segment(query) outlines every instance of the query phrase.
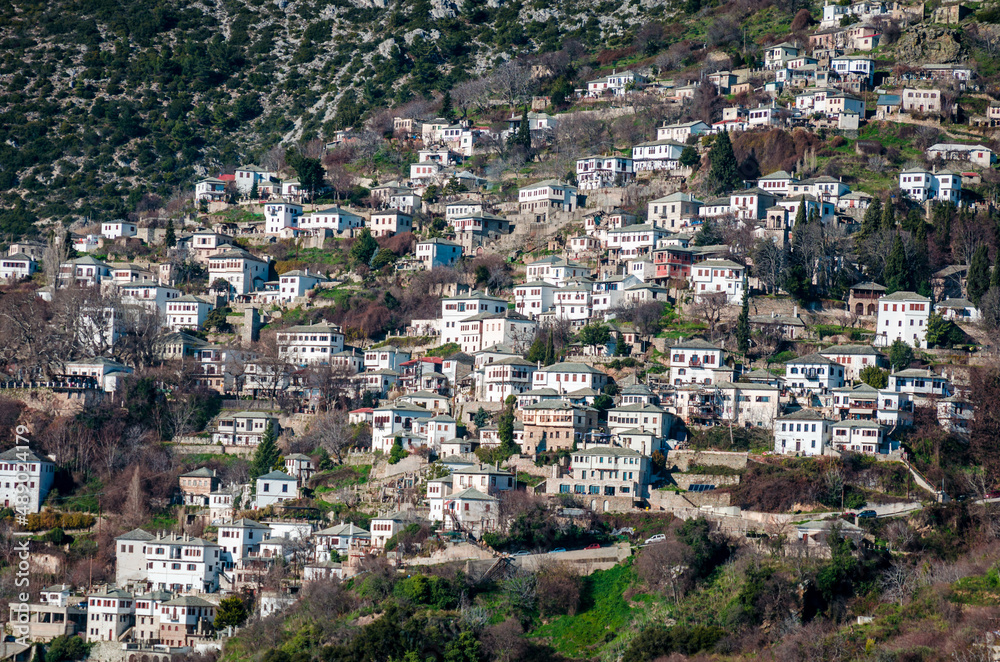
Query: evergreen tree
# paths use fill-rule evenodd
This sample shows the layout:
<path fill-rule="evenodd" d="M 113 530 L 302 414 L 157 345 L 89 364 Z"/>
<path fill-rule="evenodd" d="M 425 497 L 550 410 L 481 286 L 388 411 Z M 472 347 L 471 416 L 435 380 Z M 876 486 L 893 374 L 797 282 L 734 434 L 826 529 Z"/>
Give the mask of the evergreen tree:
<path fill-rule="evenodd" d="M 454 115 L 453 104 L 450 90 L 446 90 L 443 95 L 440 113 L 440 116 L 450 122 L 454 120 Z"/>
<path fill-rule="evenodd" d="M 745 355 L 749 352 L 750 346 L 749 298 L 749 291 L 745 289 L 743 297 L 741 310 L 739 314 L 735 333 L 736 335 L 737 345 L 740 352 Z"/>
<path fill-rule="evenodd" d="M 859 376 L 862 382 L 877 389 L 883 389 L 887 387 L 888 383 L 888 372 L 875 365 L 869 365 L 860 371 Z"/>
<path fill-rule="evenodd" d="M 969 266 L 967 280 L 967 291 L 969 300 L 978 305 L 980 300 L 989 288 L 990 280 L 988 250 L 986 244 L 981 244 L 974 252 Z"/>
<path fill-rule="evenodd" d="M 805 203 L 801 202 L 796 213 L 794 224 L 794 227 L 797 229 L 803 228 L 807 222 L 807 218 L 805 208 Z"/>
<path fill-rule="evenodd" d="M 858 238 L 867 238 L 879 231 L 882 212 L 882 207 L 880 199 L 875 196 L 864 214 L 860 230 L 858 234 Z"/>
<path fill-rule="evenodd" d="M 723 131 L 718 134 L 709 152 L 709 158 L 711 164 L 708 179 L 708 184 L 714 194 L 719 195 L 737 189 L 742 181 L 738 170 L 738 166 L 728 132 Z"/>
<path fill-rule="evenodd" d="M 887 289 L 887 294 L 911 288 L 911 274 L 901 237 L 897 234 L 894 239 L 887 261 L 883 277 L 884 283 Z"/>
<path fill-rule="evenodd" d="M 881 228 L 886 229 L 891 229 L 895 227 L 896 223 L 896 217 L 894 205 L 891 198 L 889 198 L 883 208 L 880 223 Z"/>
<path fill-rule="evenodd" d="M 359 233 L 357 238 L 351 248 L 349 254 L 355 264 L 361 264 L 368 265 L 379 247 L 377 242 L 372 236 L 368 228 L 362 228 Z"/>
<path fill-rule="evenodd" d="M 509 395 L 504 402 L 504 407 L 498 419 L 498 437 L 500 441 L 500 446 L 501 452 L 507 454 L 507 457 L 520 450 L 514 442 L 514 432 L 515 414 L 514 414 L 516 399 L 514 395 Z"/>
<path fill-rule="evenodd" d="M 168 223 L 165 235 L 165 244 L 167 248 L 173 248 L 176 244 L 176 236 L 172 219 L 168 221 Z"/>
<path fill-rule="evenodd" d="M 990 288 L 1000 288 L 1000 265 L 994 265 L 991 271 Z"/>
<path fill-rule="evenodd" d="M 810 209 L 808 216 L 808 223 L 811 224 L 818 221 L 818 215 L 816 207 Z"/>
<path fill-rule="evenodd" d="M 686 145 L 683 149 L 679 158 L 679 163 L 683 166 L 688 167 L 692 167 L 696 170 L 700 164 L 701 158 L 696 149 L 690 145 Z"/>
<path fill-rule="evenodd" d="M 528 351 L 526 359 L 534 363 L 544 362 L 546 353 L 546 341 L 542 334 L 538 334 L 535 338 Z"/>
<path fill-rule="evenodd" d="M 255 179 L 250 190 L 249 197 L 251 200 L 255 200 L 259 199 L 259 190 L 258 185 L 256 179 Z"/>
<path fill-rule="evenodd" d="M 523 147 L 525 150 L 530 152 L 531 147 L 530 126 L 528 115 L 527 105 L 523 108 L 522 116 L 515 142 Z"/>
<path fill-rule="evenodd" d="M 255 451 L 251 461 L 250 472 L 251 485 L 257 478 L 274 470 L 281 458 L 280 451 L 276 445 L 277 435 L 273 423 L 269 423 L 262 438 Z"/>
<path fill-rule="evenodd" d="M 545 357 L 543 361 L 544 365 L 547 366 L 553 365 L 555 362 L 554 335 L 550 330 L 545 351 Z"/>
<path fill-rule="evenodd" d="M 888 356 L 891 368 L 894 372 L 908 368 L 914 359 L 914 355 L 913 348 L 905 342 L 897 338 L 892 344 L 889 349 Z"/>
<path fill-rule="evenodd" d="M 245 604 L 239 596 L 233 595 L 221 600 L 218 607 L 214 623 L 214 627 L 218 630 L 224 629 L 230 626 L 235 627 L 239 626 L 246 620 L 249 615 Z"/>

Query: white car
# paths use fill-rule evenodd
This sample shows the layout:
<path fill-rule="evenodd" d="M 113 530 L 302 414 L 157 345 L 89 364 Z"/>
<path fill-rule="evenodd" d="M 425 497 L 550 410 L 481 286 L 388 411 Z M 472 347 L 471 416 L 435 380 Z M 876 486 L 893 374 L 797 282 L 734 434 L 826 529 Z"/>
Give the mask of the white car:
<path fill-rule="evenodd" d="M 650 544 L 654 543 L 663 542 L 666 540 L 666 536 L 663 534 L 656 534 L 646 539 L 644 544 Z"/>

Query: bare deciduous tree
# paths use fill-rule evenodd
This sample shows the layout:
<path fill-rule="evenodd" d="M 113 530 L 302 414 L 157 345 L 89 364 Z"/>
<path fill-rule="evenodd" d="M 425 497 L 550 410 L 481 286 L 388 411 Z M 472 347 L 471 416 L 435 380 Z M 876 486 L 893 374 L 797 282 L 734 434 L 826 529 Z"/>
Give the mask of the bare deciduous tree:
<path fill-rule="evenodd" d="M 695 302 L 690 308 L 690 312 L 692 316 L 703 319 L 708 327 L 710 341 L 714 341 L 716 336 L 718 326 L 721 321 L 723 312 L 729 304 L 727 294 L 723 292 L 698 295 Z"/>

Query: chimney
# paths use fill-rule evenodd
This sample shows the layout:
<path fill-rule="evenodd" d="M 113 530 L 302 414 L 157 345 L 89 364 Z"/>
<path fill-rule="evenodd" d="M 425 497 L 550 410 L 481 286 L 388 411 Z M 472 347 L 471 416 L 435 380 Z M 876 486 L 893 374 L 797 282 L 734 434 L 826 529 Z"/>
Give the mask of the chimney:
<path fill-rule="evenodd" d="M 793 308 L 793 317 L 797 318 L 798 316 L 798 308 L 796 304 Z"/>

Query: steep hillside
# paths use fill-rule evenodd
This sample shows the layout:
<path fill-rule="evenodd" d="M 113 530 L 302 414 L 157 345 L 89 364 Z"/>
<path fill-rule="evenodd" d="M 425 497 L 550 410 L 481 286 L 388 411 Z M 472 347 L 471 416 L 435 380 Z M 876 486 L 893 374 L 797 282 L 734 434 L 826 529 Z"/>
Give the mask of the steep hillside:
<path fill-rule="evenodd" d="M 146 193 L 167 199 L 199 176 L 220 167 L 258 158 L 273 144 L 323 138 L 370 115 L 372 109 L 427 96 L 491 69 L 508 57 L 564 50 L 582 53 L 633 46 L 641 25 L 670 16 L 662 0 L 533 2 L 467 2 L 463 0 L 354 0 L 201 1 L 177 0 L 58 0 L 51 2 L 13 0 L 3 3 L 0 15 L 0 229 L 9 236 L 29 231 L 38 218 L 114 217 L 152 204 Z M 641 55 L 653 54 L 660 45 L 646 40 Z M 552 84 L 567 88 L 566 78 L 553 77 Z"/>

